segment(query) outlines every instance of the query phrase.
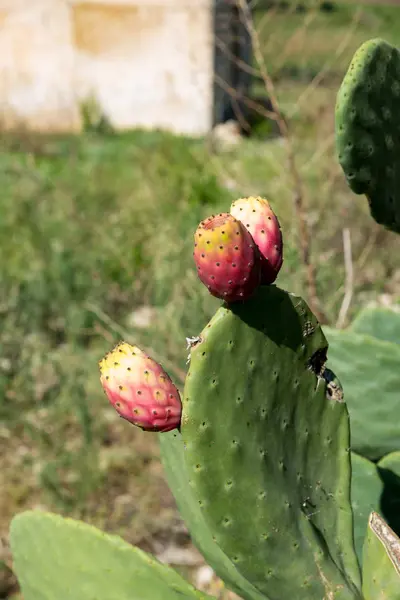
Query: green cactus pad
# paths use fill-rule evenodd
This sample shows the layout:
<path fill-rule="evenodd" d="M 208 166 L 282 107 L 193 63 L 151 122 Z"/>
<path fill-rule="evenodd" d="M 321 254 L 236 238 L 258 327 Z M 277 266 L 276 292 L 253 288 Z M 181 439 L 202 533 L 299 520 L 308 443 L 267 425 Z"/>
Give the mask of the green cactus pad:
<path fill-rule="evenodd" d="M 378 469 L 384 485 L 384 489 L 381 504 L 381 510 L 390 527 L 400 536 L 400 452 L 394 452 L 387 455 L 377 463 Z"/>
<path fill-rule="evenodd" d="M 355 54 L 343 81 L 337 96 L 335 122 L 337 155 L 350 187 L 356 194 L 365 194 L 369 202 L 372 216 L 379 223 L 400 234 L 400 114 L 399 110 L 400 96 L 400 52 L 382 39 L 373 39 L 364 43 Z"/>
<path fill-rule="evenodd" d="M 201 334 L 201 341 L 192 348 L 190 368 L 186 380 L 183 403 L 182 431 L 191 487 L 217 543 L 243 576 L 271 600 L 325 598 L 358 598 L 359 570 L 353 543 L 353 521 L 350 503 L 349 423 L 346 404 L 329 400 L 326 393 L 326 381 L 312 370 L 321 371 L 326 351 L 327 343 L 316 319 L 302 299 L 272 286 L 264 286 L 246 303 L 220 308 Z"/>
<path fill-rule="evenodd" d="M 400 540 L 377 513 L 372 513 L 370 518 L 369 525 L 364 547 L 363 566 L 363 592 L 365 600 L 400 600 Z"/>
<path fill-rule="evenodd" d="M 352 451 L 372 460 L 378 460 L 386 454 L 400 449 L 400 385 L 400 349 L 397 344 L 382 341 L 369 336 L 354 333 L 350 330 L 336 330 L 323 327 L 329 342 L 329 353 L 327 365 L 338 374 L 344 389 L 344 398 L 350 414 Z"/>
<path fill-rule="evenodd" d="M 16 516 L 12 521 L 10 535 L 15 571 L 22 589 L 24 600 L 206 600 L 212 598 L 198 591 L 173 570 L 137 548 L 133 547 L 116 536 L 107 535 L 93 527 L 80 522 L 47 513 L 29 511 Z"/>
<path fill-rule="evenodd" d="M 392 309 L 384 308 L 365 308 L 360 311 L 354 320 L 349 329 L 355 333 L 366 334 L 381 340 L 395 343 L 400 345 L 400 313 Z"/>
<path fill-rule="evenodd" d="M 204 519 L 203 513 L 190 488 L 188 471 L 184 457 L 184 450 L 182 438 L 178 431 L 162 434 L 159 437 L 162 460 L 169 486 L 175 497 L 179 511 L 189 530 L 193 542 L 219 577 L 225 582 L 228 587 L 239 595 L 245 600 L 268 600 L 267 596 L 257 591 L 237 570 L 234 564 L 223 552 L 213 538 L 213 534 Z"/>
<path fill-rule="evenodd" d="M 351 492 L 351 500 L 354 518 L 354 538 L 357 555 L 361 565 L 362 559 L 363 547 L 368 525 L 368 522 L 371 512 L 379 510 L 380 506 L 380 501 L 383 489 L 383 484 L 375 464 L 367 459 L 352 452 L 351 457 L 352 469 Z"/>

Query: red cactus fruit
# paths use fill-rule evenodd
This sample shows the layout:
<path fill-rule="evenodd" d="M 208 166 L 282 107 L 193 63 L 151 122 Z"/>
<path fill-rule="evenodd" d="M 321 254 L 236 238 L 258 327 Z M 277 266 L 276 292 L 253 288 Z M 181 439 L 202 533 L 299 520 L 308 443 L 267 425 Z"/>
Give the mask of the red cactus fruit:
<path fill-rule="evenodd" d="M 232 203 L 230 211 L 235 218 L 241 221 L 252 236 L 260 251 L 261 255 L 261 283 L 266 284 L 270 284 L 274 282 L 278 274 L 283 262 L 283 244 L 282 235 L 279 222 L 276 216 L 272 210 L 268 201 L 260 197 L 249 197 L 239 199 Z"/>
<path fill-rule="evenodd" d="M 260 283 L 260 255 L 254 240 L 243 224 L 228 213 L 222 213 L 216 216 L 212 216 L 201 222 L 195 233 L 194 259 L 197 267 L 197 272 L 200 279 L 207 287 L 212 295 L 224 300 L 228 303 L 245 300 L 252 295 Z"/>
<path fill-rule="evenodd" d="M 118 345 L 99 362 L 102 386 L 109 400 L 121 417 L 146 431 L 161 432 L 166 432 L 180 427 L 182 407 L 180 396 L 178 391 L 168 375 L 160 365 L 135 346 L 123 342 Z"/>

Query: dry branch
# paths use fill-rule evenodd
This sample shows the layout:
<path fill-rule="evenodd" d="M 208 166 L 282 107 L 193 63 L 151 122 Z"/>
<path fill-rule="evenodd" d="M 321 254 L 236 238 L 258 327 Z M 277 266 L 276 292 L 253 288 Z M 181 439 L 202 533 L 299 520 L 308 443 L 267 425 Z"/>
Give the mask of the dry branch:
<path fill-rule="evenodd" d="M 289 171 L 291 176 L 294 199 L 294 206 L 298 224 L 299 238 L 302 261 L 305 269 L 310 308 L 321 322 L 326 322 L 327 320 L 321 308 L 317 292 L 315 270 L 310 258 L 310 236 L 304 203 L 304 195 L 302 181 L 297 167 L 295 153 L 292 140 L 289 132 L 288 125 L 282 114 L 276 94 L 274 84 L 268 72 L 261 48 L 259 36 L 254 24 L 251 12 L 246 0 L 237 0 L 243 22 L 251 38 L 254 55 L 265 89 L 270 100 L 277 124 L 286 146 Z"/>

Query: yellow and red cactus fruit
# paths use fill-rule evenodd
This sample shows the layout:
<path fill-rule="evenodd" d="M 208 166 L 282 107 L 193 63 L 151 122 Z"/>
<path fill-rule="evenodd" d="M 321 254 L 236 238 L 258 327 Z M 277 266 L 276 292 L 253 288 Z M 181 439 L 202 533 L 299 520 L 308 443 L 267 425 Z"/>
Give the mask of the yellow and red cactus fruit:
<path fill-rule="evenodd" d="M 281 268 L 283 261 L 283 244 L 282 235 L 279 222 L 268 201 L 260 197 L 248 197 L 238 199 L 232 203 L 230 211 L 235 218 L 241 221 L 252 236 L 260 251 L 261 255 L 261 283 L 266 284 L 270 284 L 274 282 Z"/>
<path fill-rule="evenodd" d="M 178 390 L 162 367 L 139 348 L 122 341 L 99 362 L 102 386 L 109 400 L 121 417 L 146 431 L 161 432 L 166 432 L 180 427 L 182 407 L 180 396 Z"/>
<path fill-rule="evenodd" d="M 232 215 L 228 213 L 221 213 L 216 216 L 211 216 L 200 223 L 195 233 L 195 239 L 194 258 L 199 278 L 207 287 L 211 294 L 229 303 L 248 299 L 253 294 L 260 283 L 260 255 L 256 245 L 251 235 L 242 224 Z"/>

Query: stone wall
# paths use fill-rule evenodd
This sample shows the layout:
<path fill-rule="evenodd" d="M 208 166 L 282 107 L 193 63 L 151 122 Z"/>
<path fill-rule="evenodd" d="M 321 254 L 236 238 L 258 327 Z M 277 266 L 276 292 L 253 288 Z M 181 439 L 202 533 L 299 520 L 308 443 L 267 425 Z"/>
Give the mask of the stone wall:
<path fill-rule="evenodd" d="M 81 106 L 89 99 L 95 98 L 102 111 L 115 127 L 121 129 L 139 127 L 168 129 L 179 133 L 202 134 L 209 130 L 212 122 L 213 42 L 211 0 L 0 0 L 0 95 L 1 125 L 6 127 L 25 126 L 36 130 L 59 131 L 79 130 L 81 123 Z"/>

